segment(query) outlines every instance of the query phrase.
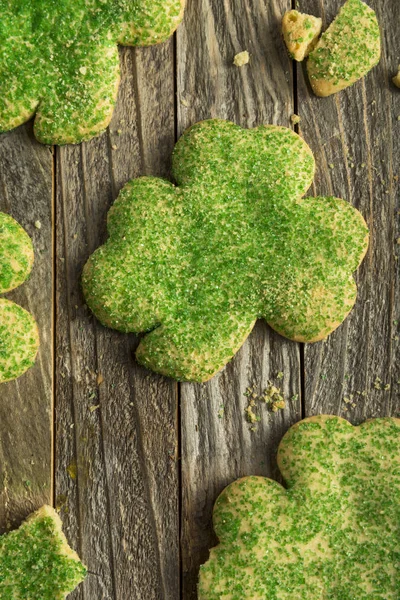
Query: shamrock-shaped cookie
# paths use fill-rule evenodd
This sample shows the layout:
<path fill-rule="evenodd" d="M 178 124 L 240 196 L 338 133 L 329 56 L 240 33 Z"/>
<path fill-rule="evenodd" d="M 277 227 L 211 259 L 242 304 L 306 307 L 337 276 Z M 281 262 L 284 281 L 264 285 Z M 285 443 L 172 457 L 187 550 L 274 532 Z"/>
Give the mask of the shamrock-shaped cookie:
<path fill-rule="evenodd" d="M 212 119 L 195 125 L 184 134 L 174 150 L 173 173 L 178 186 L 157 178 L 146 177 L 133 180 L 125 186 L 108 215 L 109 241 L 92 255 L 84 269 L 83 288 L 88 305 L 104 325 L 126 332 L 147 332 L 137 351 L 139 361 L 154 370 L 181 380 L 208 380 L 233 357 L 251 331 L 257 318 L 265 318 L 274 329 L 293 340 L 314 341 L 324 338 L 342 322 L 355 302 L 356 288 L 352 275 L 366 252 L 369 234 L 362 216 L 345 201 L 335 198 L 301 198 L 313 181 L 315 165 L 311 150 L 299 136 L 289 129 L 275 126 L 262 126 L 252 130 L 244 130 L 230 122 Z"/>
<path fill-rule="evenodd" d="M 19 377 L 34 364 L 39 345 L 39 335 L 37 325 L 31 314 L 18 305 L 4 298 L 0 298 L 0 383 Z M 0 212 L 0 293 L 4 293 L 16 288 L 26 280 L 33 266 L 34 254 L 31 240 L 25 231 L 13 218 Z"/>
<path fill-rule="evenodd" d="M 200 569 L 199 600 L 379 600 L 398 600 L 400 593 L 399 565 L 400 557 L 400 420 L 391 418 L 370 420 L 357 427 L 338 417 L 320 416 L 304 420 L 292 427 L 283 439 L 278 452 L 278 463 L 288 489 L 271 480 L 261 477 L 249 477 L 241 479 L 226 488 L 217 501 L 214 510 L 214 527 L 221 544 L 212 550 L 208 562 Z"/>
<path fill-rule="evenodd" d="M 63 532 L 61 520 L 55 510 L 49 506 L 44 506 L 25 521 L 19 529 L 8 534 L 0 537 L 0 599 L 5 600 L 63 600 L 86 577 L 86 569 L 81 563 L 77 554 L 70 548 Z"/>
<path fill-rule="evenodd" d="M 35 134 L 39 141 L 50 144 L 75 143 L 89 139 L 105 129 L 110 122 L 119 84 L 119 61 L 117 44 L 140 46 L 152 45 L 165 40 L 173 33 L 182 18 L 185 0 L 57 0 L 0 0 L 0 131 L 9 130 L 25 122 L 36 114 Z"/>

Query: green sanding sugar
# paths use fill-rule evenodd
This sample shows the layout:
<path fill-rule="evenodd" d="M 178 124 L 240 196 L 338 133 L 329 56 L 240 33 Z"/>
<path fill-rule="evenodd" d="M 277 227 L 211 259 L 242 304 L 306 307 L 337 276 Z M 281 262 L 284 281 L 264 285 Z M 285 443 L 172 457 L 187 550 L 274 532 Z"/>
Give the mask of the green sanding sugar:
<path fill-rule="evenodd" d="M 6 214 L 0 212 L 0 294 L 9 291 L 21 285 L 27 278 L 32 268 L 34 257 L 32 243 L 30 238 L 24 230 L 13 218 Z"/>
<path fill-rule="evenodd" d="M 214 526 L 221 544 L 211 551 L 209 561 L 200 569 L 199 600 L 321 600 L 398 600 L 400 593 L 399 565 L 400 557 L 400 420 L 388 418 L 371 420 L 356 428 L 338 417 L 319 416 L 303 421 L 291 428 L 282 441 L 278 453 L 278 461 L 288 489 L 275 482 L 261 477 L 247 477 L 232 484 L 219 496 L 214 509 Z"/>
<path fill-rule="evenodd" d="M 307 66 L 310 82 L 315 93 L 319 96 L 328 96 L 349 86 L 367 74 L 380 60 L 381 48 L 381 43 L 379 25 L 374 11 L 366 4 L 360 0 L 347 0 L 336 19 L 322 36 L 314 51 L 310 54 Z"/>
<path fill-rule="evenodd" d="M 39 345 L 39 338 L 38 329 L 35 321 L 31 314 L 18 305 L 8 300 L 0 298 L 0 383 L 11 380 L 20 376 L 34 364 Z"/>
<path fill-rule="evenodd" d="M 109 241 L 92 255 L 84 269 L 83 288 L 88 305 L 104 325 L 126 332 L 153 331 L 144 337 L 137 351 L 139 361 L 150 368 L 181 380 L 205 381 L 232 358 L 250 332 L 257 318 L 264 318 L 283 335 L 295 340 L 314 341 L 326 336 L 343 321 L 355 301 L 356 289 L 352 276 L 367 248 L 368 231 L 361 215 L 345 201 L 335 198 L 301 198 L 312 183 L 315 165 L 311 150 L 300 137 L 286 127 L 262 126 L 252 130 L 244 130 L 230 122 L 211 120 L 196 125 L 186 132 L 176 146 L 173 158 L 173 173 L 178 187 L 164 180 L 148 177 L 136 179 L 126 185 L 108 215 Z"/>
<path fill-rule="evenodd" d="M 74 143 L 89 139 L 105 129 L 110 121 L 117 94 L 119 79 L 119 62 L 117 44 L 146 46 L 167 40 L 182 19 L 184 0 L 56 0 L 0 0 L 0 131 L 7 131 L 28 120 L 36 113 L 35 130 L 36 137 L 43 143 Z"/>
<path fill-rule="evenodd" d="M 44 506 L 25 521 L 18 530 L 0 537 L 0 599 L 5 600 L 64 600 L 86 576 L 86 569 L 80 561 L 78 556 L 69 546 L 61 529 L 62 525 L 59 516 L 50 506 Z"/>

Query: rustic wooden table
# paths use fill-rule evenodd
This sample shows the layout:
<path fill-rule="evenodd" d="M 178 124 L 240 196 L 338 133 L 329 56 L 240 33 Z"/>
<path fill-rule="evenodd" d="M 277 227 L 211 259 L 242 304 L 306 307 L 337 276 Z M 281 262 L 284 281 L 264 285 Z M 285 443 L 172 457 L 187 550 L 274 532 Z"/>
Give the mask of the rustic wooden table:
<path fill-rule="evenodd" d="M 185 20 L 174 39 L 161 46 L 147 49 L 121 49 L 122 81 L 117 108 L 109 131 L 97 139 L 75 147 L 49 148 L 35 142 L 31 123 L 0 137 L 0 208 L 18 219 L 33 238 L 37 258 L 31 280 L 10 296 L 35 313 L 41 329 L 41 350 L 36 366 L 17 381 L 0 386 L 0 530 L 18 525 L 21 519 L 44 502 L 54 502 L 61 512 L 67 535 L 91 571 L 84 583 L 70 596 L 71 600 L 187 600 L 196 598 L 197 571 L 214 539 L 211 520 L 213 502 L 225 485 L 241 475 L 256 474 L 278 477 L 275 459 L 276 445 L 289 426 L 306 415 L 321 413 L 341 414 L 355 423 L 370 417 L 400 414 L 400 306 L 399 259 L 400 93 L 390 82 L 400 60 L 399 0 L 368 0 L 376 10 L 383 30 L 383 57 L 378 67 L 353 87 L 325 100 L 312 96 L 301 66 L 291 64 L 280 37 L 280 18 L 291 6 L 291 0 L 188 0 Z M 312 194 L 333 194 L 351 201 L 363 214 L 371 229 L 371 248 L 358 274 L 359 300 L 349 319 L 325 342 L 306 346 L 285 340 L 259 321 L 248 341 L 224 371 L 205 385 L 180 384 L 142 369 L 132 358 L 137 339 L 102 328 L 85 307 L 79 281 L 84 262 L 106 237 L 105 219 L 108 209 L 127 180 L 143 173 L 168 177 L 173 144 L 186 127 L 208 117 L 228 118 L 247 128 L 266 122 L 289 126 L 292 113 L 301 115 L 300 132 L 315 152 L 318 169 Z M 259 393 L 281 371 L 284 395 L 291 400 L 283 411 L 270 415 L 265 406 L 255 432 L 245 420 L 246 388 L 253 385 Z M 341 0 L 301 0 L 300 9 L 330 21 L 342 4 Z M 231 65 L 235 54 L 246 48 L 251 54 L 251 64 L 240 69 Z"/>

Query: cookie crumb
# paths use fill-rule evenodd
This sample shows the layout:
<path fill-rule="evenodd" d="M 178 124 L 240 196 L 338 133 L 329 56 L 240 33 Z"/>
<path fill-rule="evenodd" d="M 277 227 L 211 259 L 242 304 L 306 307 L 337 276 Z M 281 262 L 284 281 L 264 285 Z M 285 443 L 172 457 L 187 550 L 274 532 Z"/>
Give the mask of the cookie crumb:
<path fill-rule="evenodd" d="M 396 76 L 394 76 L 392 80 L 395 86 L 396 85 L 399 89 L 400 87 L 400 66 L 399 64 L 398 71 L 398 72 Z M 399 119 L 400 121 L 400 116 Z"/>
<path fill-rule="evenodd" d="M 248 51 L 243 51 L 235 55 L 234 59 L 233 64 L 238 67 L 241 67 L 249 63 L 250 59 L 250 57 Z"/>
<path fill-rule="evenodd" d="M 300 116 L 296 114 L 292 114 L 290 118 L 292 124 L 295 125 L 300 123 L 301 122 L 301 118 Z"/>
<path fill-rule="evenodd" d="M 35 228 L 39 230 L 41 229 L 41 222 L 38 220 L 36 220 L 34 224 Z"/>

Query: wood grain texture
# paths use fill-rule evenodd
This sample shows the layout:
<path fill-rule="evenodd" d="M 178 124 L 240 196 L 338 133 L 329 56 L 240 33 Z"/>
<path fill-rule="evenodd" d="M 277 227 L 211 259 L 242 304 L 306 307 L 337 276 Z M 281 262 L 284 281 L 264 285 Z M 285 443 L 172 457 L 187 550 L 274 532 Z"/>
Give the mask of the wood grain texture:
<path fill-rule="evenodd" d="M 252 474 L 279 477 L 275 459 L 276 447 L 287 428 L 305 414 L 334 413 L 358 422 L 372 416 L 400 414 L 400 91 L 390 83 L 400 61 L 399 9 L 397 0 L 367 0 L 376 10 L 384 33 L 382 62 L 363 81 L 331 98 L 317 98 L 311 92 L 301 64 L 293 71 L 280 35 L 280 17 L 293 3 L 289 0 L 188 0 L 185 20 L 174 39 L 156 48 L 121 50 L 122 79 L 117 108 L 109 131 L 91 143 L 54 150 L 36 143 L 29 124 L 0 137 L 0 209 L 13 214 L 33 238 L 37 258 L 31 279 L 8 296 L 27 308 L 38 318 L 41 334 L 41 350 L 36 366 L 16 381 L 0 386 L 0 532 L 13 525 L 52 496 L 51 463 L 55 456 L 54 499 L 63 520 L 68 539 L 89 567 L 88 579 L 69 597 L 74 600 L 195 600 L 198 569 L 215 541 L 211 520 L 213 504 L 222 489 L 239 476 Z M 173 144 L 186 127 L 209 117 L 227 118 L 247 128 L 267 122 L 289 126 L 294 111 L 301 115 L 300 132 L 315 153 L 318 168 L 312 194 L 333 194 L 347 199 L 363 213 L 371 229 L 371 248 L 357 276 L 359 299 L 350 317 L 326 342 L 304 347 L 283 339 L 259 321 L 247 342 L 226 369 L 207 384 L 177 384 L 141 368 L 132 357 L 139 340 L 101 327 L 86 308 L 79 284 L 82 268 L 89 255 L 106 239 L 106 213 L 122 187 L 131 177 L 147 174 L 169 177 Z M 266 406 L 258 403 L 255 410 L 261 418 L 253 432 L 245 417 L 247 387 L 261 394 L 269 379 L 281 387 L 288 401 L 285 410 L 270 415 Z M 335 15 L 343 0 L 300 0 L 299 9 L 322 17 L 326 26 Z M 52 325 L 53 301 L 55 305 L 55 411 L 52 415 Z M 239 69 L 233 65 L 233 57 L 243 49 L 250 52 L 250 64 Z M 56 231 L 56 291 L 53 287 L 52 246 L 54 227 Z M 51 453 L 51 430 L 55 418 L 55 455 Z M 52 190 L 56 195 L 55 217 L 52 222 Z"/>
<path fill-rule="evenodd" d="M 71 597 L 76 599 L 179 598 L 179 493 L 177 463 L 177 384 L 145 371 L 132 358 L 136 339 L 103 328 L 89 313 L 81 293 L 80 278 L 83 266 L 88 257 L 106 238 L 106 215 L 119 190 L 131 178 L 145 173 L 168 174 L 170 157 L 174 142 L 174 100 L 173 45 L 171 41 L 163 46 L 143 50 L 123 49 L 121 55 L 123 76 L 117 108 L 109 131 L 99 138 L 81 146 L 61 148 L 57 152 L 57 314 L 56 495 L 68 536 L 89 568 L 89 576 Z"/>
<path fill-rule="evenodd" d="M 247 342 L 228 366 L 208 383 L 199 385 L 185 384 L 181 386 L 182 493 L 182 558 L 183 580 L 182 597 L 186 600 L 195 598 L 199 565 L 207 559 L 209 549 L 215 542 L 211 521 L 213 504 L 224 487 L 238 477 L 251 474 L 277 476 L 275 457 L 277 445 L 289 426 L 301 418 L 300 359 L 299 345 L 288 341 L 271 331 L 264 322 L 259 322 Z M 212 117 L 229 119 L 244 127 L 250 128 L 265 123 L 290 126 L 290 118 L 294 110 L 291 64 L 284 49 L 280 34 L 280 17 L 291 6 L 289 1 L 238 0 L 234 2 L 214 0 L 190 0 L 188 4 L 184 23 L 177 33 L 177 75 L 178 133 L 200 120 Z M 287 403 L 286 409 L 278 414 L 269 414 L 266 406 L 256 408 L 262 419 L 253 432 L 243 410 L 247 407 L 246 388 L 254 386 L 257 393 L 261 393 L 270 378 L 275 381 L 279 371 L 284 373 L 282 384 L 286 398 L 298 395 L 297 399 Z M 233 65 L 234 55 L 244 49 L 250 52 L 250 64 L 239 69 Z"/>
<path fill-rule="evenodd" d="M 395 72 L 400 50 L 400 33 L 397 27 L 399 16 L 397 3 L 370 0 L 368 4 L 376 10 L 383 34 L 383 52 L 380 64 L 362 80 L 339 94 L 323 99 L 314 97 L 300 65 L 298 69 L 299 109 L 302 133 L 316 154 L 318 169 L 315 184 L 317 194 L 330 194 L 345 198 L 361 211 L 370 227 L 371 239 L 369 252 L 357 276 L 359 292 L 357 304 L 350 317 L 326 342 L 305 347 L 305 390 L 306 414 L 329 413 L 339 414 L 356 423 L 373 416 L 398 415 L 400 409 L 399 315 L 398 255 L 398 213 L 400 164 L 398 137 L 400 108 L 398 91 L 391 83 L 391 72 Z M 300 9 L 324 18 L 324 27 L 333 19 L 342 3 L 338 1 L 302 0 Z"/>
<path fill-rule="evenodd" d="M 31 123 L 14 131 L 0 136 L 0 210 L 12 215 L 26 230 L 33 240 L 35 255 L 35 263 L 29 280 L 6 297 L 18 303 L 33 314 L 39 326 L 41 343 L 38 357 L 34 366 L 19 378 L 0 385 L 0 532 L 20 524 L 21 520 L 44 503 L 52 500 L 52 383 L 53 375 L 52 352 L 52 319 L 53 315 L 52 298 L 53 279 L 52 256 L 53 231 L 52 210 L 52 177 L 53 161 L 51 149 L 36 142 L 33 136 Z M 35 220 L 41 223 L 41 229 L 35 228 Z"/>

